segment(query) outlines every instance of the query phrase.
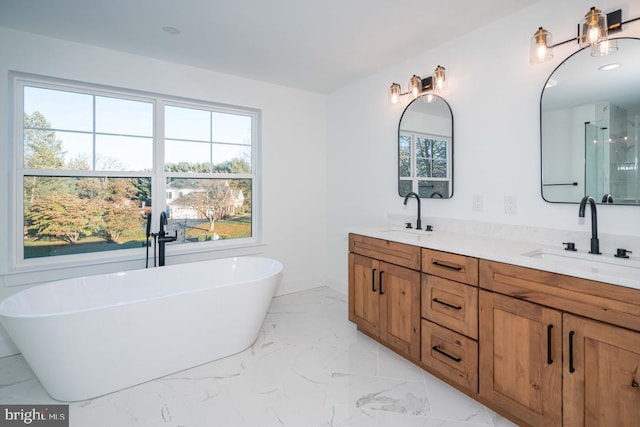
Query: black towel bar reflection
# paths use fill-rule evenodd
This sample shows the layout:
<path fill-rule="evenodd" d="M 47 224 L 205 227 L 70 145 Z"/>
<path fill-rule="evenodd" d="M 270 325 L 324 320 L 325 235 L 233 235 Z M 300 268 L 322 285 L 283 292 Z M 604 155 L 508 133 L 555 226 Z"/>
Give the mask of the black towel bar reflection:
<path fill-rule="evenodd" d="M 569 183 L 559 183 L 543 184 L 543 186 L 578 186 L 578 182 L 573 182 Z"/>

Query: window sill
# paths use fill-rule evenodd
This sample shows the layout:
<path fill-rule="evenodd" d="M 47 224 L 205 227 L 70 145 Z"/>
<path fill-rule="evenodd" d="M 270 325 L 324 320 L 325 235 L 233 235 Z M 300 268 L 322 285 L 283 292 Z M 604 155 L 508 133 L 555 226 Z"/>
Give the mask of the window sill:
<path fill-rule="evenodd" d="M 56 262 L 29 266 L 22 265 L 8 272 L 0 273 L 0 283 L 6 287 L 33 285 L 69 278 L 141 269 L 145 269 L 146 252 L 143 248 L 128 256 L 118 255 L 106 258 L 104 253 L 94 253 L 90 259 Z M 240 256 L 257 255 L 263 252 L 265 244 L 260 242 L 253 241 L 249 242 L 230 244 L 218 247 L 207 246 L 200 248 L 182 248 L 178 244 L 173 249 L 169 243 L 167 246 L 166 265 L 173 265 L 219 258 L 223 258 Z M 154 264 L 153 253 L 153 248 L 149 248 L 149 268 L 153 268 Z"/>

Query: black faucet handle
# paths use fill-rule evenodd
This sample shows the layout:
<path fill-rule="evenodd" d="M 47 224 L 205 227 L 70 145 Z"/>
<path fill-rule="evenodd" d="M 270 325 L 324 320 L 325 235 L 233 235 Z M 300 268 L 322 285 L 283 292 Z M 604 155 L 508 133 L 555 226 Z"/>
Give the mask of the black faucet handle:
<path fill-rule="evenodd" d="M 563 245 L 567 246 L 565 248 L 566 251 L 577 251 L 576 247 L 574 242 L 563 242 Z"/>
<path fill-rule="evenodd" d="M 408 223 L 404 223 L 406 224 L 405 228 L 410 229 L 414 228 L 412 227 L 412 223 L 410 222 L 406 222 Z"/>
<path fill-rule="evenodd" d="M 426 231 L 428 232 L 433 231 L 433 226 L 431 225 L 426 225 L 425 230 Z"/>
<path fill-rule="evenodd" d="M 618 248 L 615 255 L 613 256 L 620 258 L 629 258 L 629 255 L 627 255 L 633 252 L 623 248 Z"/>

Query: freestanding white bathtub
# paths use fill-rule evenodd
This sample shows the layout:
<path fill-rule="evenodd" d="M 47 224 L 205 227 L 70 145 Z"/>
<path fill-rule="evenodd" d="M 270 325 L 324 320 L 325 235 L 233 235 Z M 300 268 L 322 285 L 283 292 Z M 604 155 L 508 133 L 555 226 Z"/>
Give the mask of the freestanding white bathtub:
<path fill-rule="evenodd" d="M 46 390 L 52 398 L 63 401 L 86 400 L 237 353 L 249 347 L 257 338 L 272 298 L 282 275 L 283 265 L 278 261 L 257 257 L 238 257 L 63 280 L 30 288 L 5 298 L 0 304 L 0 320 Z"/>

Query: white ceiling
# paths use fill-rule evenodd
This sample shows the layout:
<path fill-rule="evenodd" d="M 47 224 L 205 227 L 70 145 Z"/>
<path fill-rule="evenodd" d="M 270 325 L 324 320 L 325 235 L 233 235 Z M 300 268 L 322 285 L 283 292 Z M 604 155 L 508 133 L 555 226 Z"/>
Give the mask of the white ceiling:
<path fill-rule="evenodd" d="M 506 16 L 540 0 L 324 0 L 0 0 L 0 26 L 132 53 L 320 93 L 329 93 L 351 82 Z M 162 30 L 165 25 L 180 29 L 179 35 L 172 35 Z"/>

